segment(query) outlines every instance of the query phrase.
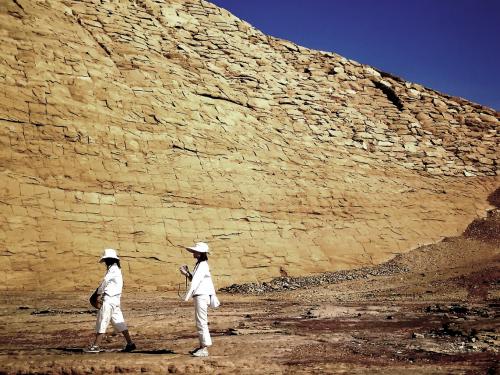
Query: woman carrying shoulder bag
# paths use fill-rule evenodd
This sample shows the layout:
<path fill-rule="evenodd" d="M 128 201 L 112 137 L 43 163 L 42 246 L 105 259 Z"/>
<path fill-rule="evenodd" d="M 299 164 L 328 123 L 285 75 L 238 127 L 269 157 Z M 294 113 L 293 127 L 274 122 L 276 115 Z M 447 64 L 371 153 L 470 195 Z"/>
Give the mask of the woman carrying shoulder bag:
<path fill-rule="evenodd" d="M 100 344 L 110 322 L 118 332 L 122 333 L 127 343 L 125 347 L 122 351 L 126 352 L 130 352 L 137 349 L 131 338 L 120 307 L 120 302 L 123 285 L 123 278 L 120 264 L 120 260 L 115 249 L 105 249 L 102 257 L 99 262 L 106 264 L 106 273 L 103 280 L 97 290 L 97 306 L 99 309 L 97 316 L 96 329 L 96 335 L 93 344 L 84 352 L 97 353 L 101 351 Z"/>
<path fill-rule="evenodd" d="M 208 307 L 219 307 L 219 302 L 216 296 L 214 285 L 212 280 L 208 263 L 208 256 L 209 248 L 207 244 L 203 242 L 197 242 L 194 246 L 185 248 L 190 252 L 197 261 L 192 274 L 189 270 L 186 264 L 180 267 L 180 272 L 187 277 L 191 281 L 189 289 L 184 297 L 184 301 L 188 301 L 192 296 L 194 301 L 196 326 L 199 338 L 199 347 L 190 352 L 194 357 L 204 357 L 208 356 L 208 347 L 212 345 L 212 341 L 210 335 L 208 327 Z"/>

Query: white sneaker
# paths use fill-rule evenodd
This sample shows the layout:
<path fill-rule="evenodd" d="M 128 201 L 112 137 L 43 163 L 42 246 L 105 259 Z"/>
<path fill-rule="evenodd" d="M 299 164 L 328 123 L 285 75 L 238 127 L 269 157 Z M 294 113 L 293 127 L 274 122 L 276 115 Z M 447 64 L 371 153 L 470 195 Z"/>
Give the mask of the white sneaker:
<path fill-rule="evenodd" d="M 197 357 L 207 357 L 208 355 L 208 351 L 206 347 L 205 348 L 201 348 L 197 350 L 192 353 L 192 356 Z"/>
<path fill-rule="evenodd" d="M 201 349 L 201 347 L 198 347 L 194 349 L 190 351 L 189 350 L 189 354 L 192 354 Z"/>
<path fill-rule="evenodd" d="M 101 350 L 99 346 L 95 345 L 91 345 L 91 346 L 85 349 L 84 348 L 84 352 L 89 353 L 99 353 Z"/>

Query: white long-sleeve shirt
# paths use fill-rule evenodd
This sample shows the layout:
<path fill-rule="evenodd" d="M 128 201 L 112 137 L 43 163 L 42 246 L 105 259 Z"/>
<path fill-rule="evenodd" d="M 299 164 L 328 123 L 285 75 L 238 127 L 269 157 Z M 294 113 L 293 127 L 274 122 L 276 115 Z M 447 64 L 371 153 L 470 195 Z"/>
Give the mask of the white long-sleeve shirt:
<path fill-rule="evenodd" d="M 200 295 L 215 295 L 215 289 L 212 280 L 208 263 L 207 261 L 203 261 L 198 263 L 193 272 L 192 278 L 189 289 L 186 294 L 184 300 L 187 301 L 193 296 Z"/>
<path fill-rule="evenodd" d="M 123 285 L 123 279 L 121 270 L 117 264 L 113 264 L 107 271 L 104 278 L 101 283 L 98 289 L 98 294 L 103 294 L 106 296 L 119 298 L 121 296 Z"/>

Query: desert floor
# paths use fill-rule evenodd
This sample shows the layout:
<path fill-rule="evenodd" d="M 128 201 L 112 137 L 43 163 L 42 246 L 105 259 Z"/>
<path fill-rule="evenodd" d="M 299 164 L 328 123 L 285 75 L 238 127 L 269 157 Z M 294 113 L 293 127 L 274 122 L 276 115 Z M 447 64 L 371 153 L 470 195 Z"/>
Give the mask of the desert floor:
<path fill-rule="evenodd" d="M 211 331 L 214 343 L 208 358 L 193 358 L 187 353 L 197 345 L 192 303 L 182 303 L 175 292 L 142 293 L 125 290 L 122 300 L 122 307 L 132 335 L 138 347 L 134 353 L 119 353 L 124 344 L 122 336 L 109 332 L 103 343 L 106 352 L 91 354 L 82 351 L 92 340 L 96 312 L 87 304 L 88 293 L 37 293 L 1 292 L 0 297 L 0 374 L 102 374 L 106 373 L 251 374 L 321 374 L 330 373 L 365 374 L 498 374 L 500 288 L 497 222 L 478 235 L 469 230 L 469 235 L 445 240 L 437 244 L 420 248 L 397 258 L 395 272 L 370 272 L 334 282 L 288 290 L 286 284 L 294 279 L 282 278 L 275 291 L 252 295 L 220 293 L 221 307 L 209 313 Z"/>

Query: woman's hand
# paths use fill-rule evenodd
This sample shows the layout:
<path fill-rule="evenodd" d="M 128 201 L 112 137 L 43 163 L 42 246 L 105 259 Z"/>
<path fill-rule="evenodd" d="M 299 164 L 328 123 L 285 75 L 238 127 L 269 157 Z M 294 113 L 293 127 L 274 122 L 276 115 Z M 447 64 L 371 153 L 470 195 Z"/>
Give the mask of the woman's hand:
<path fill-rule="evenodd" d="M 187 265 L 182 265 L 179 269 L 182 275 L 183 274 L 184 276 L 188 276 L 189 274 L 189 270 Z"/>
<path fill-rule="evenodd" d="M 99 294 L 97 298 L 96 304 L 95 308 L 96 307 L 99 311 L 102 306 L 104 297 L 104 294 Z"/>

